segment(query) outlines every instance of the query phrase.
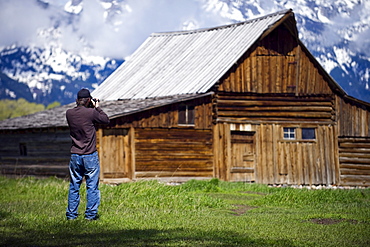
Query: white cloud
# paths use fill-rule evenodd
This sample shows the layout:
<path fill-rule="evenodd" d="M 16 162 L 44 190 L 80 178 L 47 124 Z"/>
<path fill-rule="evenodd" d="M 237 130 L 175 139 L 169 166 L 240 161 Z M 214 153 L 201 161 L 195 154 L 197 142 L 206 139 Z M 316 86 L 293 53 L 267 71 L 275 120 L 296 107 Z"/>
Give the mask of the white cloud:
<path fill-rule="evenodd" d="M 31 43 L 35 45 L 50 44 L 58 45 L 70 51 L 84 52 L 89 55 L 97 55 L 118 58 L 123 58 L 130 55 L 152 32 L 177 31 L 187 27 L 186 23 L 191 22 L 191 28 L 202 28 L 225 24 L 225 19 L 212 12 L 208 12 L 203 9 L 204 0 L 139 0 L 128 0 L 124 2 L 115 1 L 116 5 L 101 4 L 99 0 L 84 0 L 83 5 L 83 10 L 78 16 L 64 12 L 63 8 L 69 2 L 65 0 L 43 0 L 50 4 L 50 8 L 44 8 L 35 0 L 24 1 L 20 0 L 0 0 L 0 20 L 2 26 L 0 30 L 0 47 L 7 46 L 15 43 L 27 45 Z M 117 8 L 113 15 L 109 16 L 114 21 L 105 21 L 107 6 Z M 58 36 L 50 35 L 46 32 L 40 36 L 40 30 L 50 30 L 54 26 L 58 26 Z"/>
<path fill-rule="evenodd" d="M 222 24 L 222 19 L 216 15 L 203 11 L 201 2 L 196 0 L 159 0 L 155 1 L 149 0 L 129 0 L 125 2 L 130 6 L 130 11 L 125 11 L 120 16 L 116 17 L 115 22 L 122 23 L 114 28 L 111 27 L 95 25 L 100 33 L 95 38 L 90 34 L 88 40 L 93 41 L 92 45 L 100 51 L 97 52 L 113 56 L 117 56 L 117 54 L 124 56 L 131 54 L 151 33 L 158 32 L 177 31 L 183 29 L 190 20 L 193 28 L 198 28 L 209 27 Z"/>
<path fill-rule="evenodd" d="M 37 35 L 37 30 L 41 28 L 45 28 L 49 27 L 51 23 L 50 20 L 49 12 L 42 8 L 37 4 L 33 1 L 28 1 L 14 0 L 10 1 L 4 0 L 0 0 L 0 46 L 8 46 L 14 44 L 14 43 L 27 44 L 35 39 Z"/>
<path fill-rule="evenodd" d="M 83 10 L 77 15 L 66 13 L 63 8 L 72 0 L 41 0 L 45 3 L 49 3 L 49 7 L 44 9 L 38 0 L 0 0 L 0 47 L 8 46 L 13 44 L 28 45 L 33 44 L 37 46 L 54 44 L 73 52 L 83 52 L 88 55 L 96 55 L 114 58 L 123 58 L 130 55 L 152 32 L 176 31 L 186 29 L 204 28 L 228 24 L 230 20 L 243 21 L 243 15 L 234 7 L 239 7 L 243 4 L 253 4 L 263 14 L 267 14 L 283 8 L 291 7 L 295 11 L 302 11 L 307 14 L 305 10 L 301 8 L 299 4 L 302 0 L 277 2 L 273 0 L 247 0 L 231 2 L 224 0 L 144 0 L 107 1 L 103 4 L 98 0 L 83 0 Z M 368 39 L 370 20 L 369 14 L 370 8 L 370 1 L 361 1 L 353 6 L 342 5 L 351 11 L 345 16 L 338 15 L 334 19 L 330 18 L 333 22 L 327 24 L 327 29 L 322 31 L 322 45 L 333 45 L 343 39 L 344 34 L 341 30 L 353 35 L 346 39 L 354 44 L 352 48 L 368 50 L 370 41 Z M 53 30 L 53 36 L 48 33 L 52 28 L 58 26 L 58 31 Z M 369 23 L 359 23 L 359 20 L 364 20 L 364 15 Z M 354 27 L 361 27 L 363 32 L 357 32 Z M 335 0 L 329 0 L 328 9 Z M 111 10 L 109 16 L 106 11 L 108 7 Z M 291 6 L 293 1 L 298 6 Z M 39 35 L 41 30 L 44 30 L 43 35 Z M 264 6 L 263 10 L 258 5 Z M 80 0 L 74 0 L 77 4 Z M 255 16 L 247 16 L 252 19 Z"/>
<path fill-rule="evenodd" d="M 350 5 L 346 5 L 346 10 L 342 12 L 331 18 L 331 23 L 323 30 L 321 44 L 327 46 L 339 45 L 339 43 L 344 41 L 349 43 L 352 50 L 366 54 L 370 55 L 370 37 L 369 39 L 370 31 L 370 1 L 361 1 L 356 5 L 354 4 Z"/>

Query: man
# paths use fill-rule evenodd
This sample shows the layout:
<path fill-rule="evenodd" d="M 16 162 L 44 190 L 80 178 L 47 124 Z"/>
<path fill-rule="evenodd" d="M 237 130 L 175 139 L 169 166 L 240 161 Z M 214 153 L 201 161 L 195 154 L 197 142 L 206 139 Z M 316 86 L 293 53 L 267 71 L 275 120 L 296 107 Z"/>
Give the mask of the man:
<path fill-rule="evenodd" d="M 99 178 L 100 167 L 98 155 L 96 147 L 96 134 L 95 123 L 106 124 L 110 123 L 107 115 L 99 106 L 99 101 L 91 97 L 89 90 L 85 89 L 82 89 L 78 92 L 76 101 L 77 107 L 67 110 L 66 115 L 67 120 L 70 130 L 70 135 L 72 140 L 71 155 L 69 166 L 70 180 L 70 184 L 68 198 L 68 205 L 66 213 L 67 219 L 70 220 L 76 219 L 78 215 L 78 208 L 80 201 L 80 193 L 79 195 L 80 186 L 84 177 L 86 178 L 87 202 L 85 214 L 85 219 L 90 220 L 94 220 L 98 219 L 98 208 L 100 203 Z"/>

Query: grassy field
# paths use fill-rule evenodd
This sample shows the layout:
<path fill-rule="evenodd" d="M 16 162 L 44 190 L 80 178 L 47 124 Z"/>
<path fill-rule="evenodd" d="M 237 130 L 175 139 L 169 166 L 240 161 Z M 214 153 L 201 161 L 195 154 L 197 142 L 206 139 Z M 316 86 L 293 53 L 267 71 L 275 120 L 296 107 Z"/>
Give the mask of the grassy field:
<path fill-rule="evenodd" d="M 316 190 L 285 188 L 274 188 L 263 185 L 223 182 L 215 179 L 208 181 L 190 181 L 182 185 L 170 186 L 154 181 L 150 181 L 122 184 L 117 186 L 101 185 L 102 201 L 100 208 L 100 221 L 86 221 L 83 217 L 86 191 L 81 190 L 82 200 L 79 211 L 80 217 L 74 221 L 66 221 L 65 216 L 68 188 L 68 182 L 60 179 L 38 179 L 30 178 L 12 179 L 0 177 L 0 246 L 285 246 L 370 246 L 370 189 L 337 190 L 329 189 Z"/>

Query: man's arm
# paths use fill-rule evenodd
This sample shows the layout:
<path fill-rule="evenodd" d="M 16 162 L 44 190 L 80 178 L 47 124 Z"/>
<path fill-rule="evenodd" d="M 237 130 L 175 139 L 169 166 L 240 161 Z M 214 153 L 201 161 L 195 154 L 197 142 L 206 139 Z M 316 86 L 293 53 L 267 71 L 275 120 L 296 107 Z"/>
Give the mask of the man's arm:
<path fill-rule="evenodd" d="M 96 122 L 102 124 L 109 124 L 110 121 L 108 115 L 99 107 L 95 108 L 95 110 L 94 117 Z"/>
<path fill-rule="evenodd" d="M 96 112 L 94 112 L 94 119 L 97 123 L 104 124 L 109 124 L 110 121 L 109 118 L 105 112 L 99 107 L 99 102 L 101 102 L 97 99 L 93 99 L 92 102 L 95 108 Z M 98 114 L 95 113 L 98 112 Z"/>

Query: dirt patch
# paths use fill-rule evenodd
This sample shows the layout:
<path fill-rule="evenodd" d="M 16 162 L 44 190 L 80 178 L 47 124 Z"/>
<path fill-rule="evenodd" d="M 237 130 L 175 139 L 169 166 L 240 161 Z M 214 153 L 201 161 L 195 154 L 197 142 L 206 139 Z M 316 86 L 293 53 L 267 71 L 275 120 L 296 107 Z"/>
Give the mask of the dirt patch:
<path fill-rule="evenodd" d="M 329 225 L 336 224 L 342 222 L 348 222 L 353 224 L 357 224 L 358 222 L 357 220 L 353 220 L 339 219 L 323 218 L 313 218 L 315 219 L 311 219 L 310 221 L 316 224 Z"/>
<path fill-rule="evenodd" d="M 231 210 L 235 216 L 239 216 L 244 214 L 249 210 L 256 208 L 257 207 L 254 207 L 246 205 L 232 205 L 236 208 L 231 209 Z"/>
<path fill-rule="evenodd" d="M 240 193 L 250 194 L 265 195 L 266 195 L 266 193 L 258 192 L 248 191 L 244 191 Z"/>

